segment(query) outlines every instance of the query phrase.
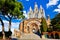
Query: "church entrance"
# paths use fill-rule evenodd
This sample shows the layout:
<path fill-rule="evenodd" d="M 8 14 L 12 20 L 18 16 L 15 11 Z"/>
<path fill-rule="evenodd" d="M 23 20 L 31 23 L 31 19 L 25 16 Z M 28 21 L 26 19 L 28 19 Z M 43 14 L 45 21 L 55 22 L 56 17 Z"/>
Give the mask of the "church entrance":
<path fill-rule="evenodd" d="M 29 30 L 26 30 L 30 33 L 37 33 L 37 32 L 40 28 L 40 22 L 38 21 L 31 21 L 27 23 L 27 29 Z"/>
<path fill-rule="evenodd" d="M 32 32 L 35 33 L 38 31 L 38 25 L 35 23 L 33 23 L 31 24 L 32 28 Z"/>
<path fill-rule="evenodd" d="M 27 25 L 27 29 L 28 33 L 37 33 L 38 29 L 39 30 L 38 26 L 39 27 L 36 23 L 31 23 L 28 27 Z"/>

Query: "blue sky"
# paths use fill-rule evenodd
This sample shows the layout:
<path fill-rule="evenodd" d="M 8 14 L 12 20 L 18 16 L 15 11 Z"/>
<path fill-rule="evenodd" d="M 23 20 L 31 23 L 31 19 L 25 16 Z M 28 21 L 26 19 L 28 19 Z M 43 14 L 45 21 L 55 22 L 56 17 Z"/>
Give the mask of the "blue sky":
<path fill-rule="evenodd" d="M 32 9 L 34 9 L 34 7 L 35 1 L 37 4 L 39 9 L 41 4 L 42 6 L 43 7 L 45 11 L 45 15 L 48 16 L 46 15 L 50 15 L 51 20 L 53 17 L 54 19 L 54 16 L 58 13 L 60 13 L 60 0 L 18 0 L 18 2 L 22 2 L 22 3 L 24 7 L 24 11 L 23 11 L 25 16 L 27 17 L 27 12 L 28 12 L 31 5 Z M 17 19 L 13 20 L 12 21 L 11 29 L 13 33 L 14 29 L 18 29 L 19 27 L 20 21 L 22 20 L 17 20 L 19 19 L 15 20 Z M 9 22 L 5 20 L 3 20 L 5 27 L 6 32 L 8 29 L 9 23 L 8 25 Z M 1 27 L 2 28 L 1 23 L 0 22 L 0 31 L 2 31 Z"/>
<path fill-rule="evenodd" d="M 18 0 L 20 3 L 21 1 L 24 7 L 24 11 L 28 12 L 31 5 L 32 9 L 34 9 L 34 3 L 36 2 L 38 6 L 39 9 L 40 5 L 42 5 L 42 7 L 43 7 L 45 11 L 45 15 L 48 16 L 46 15 L 50 15 L 51 20 L 53 17 L 54 19 L 54 16 L 58 13 L 60 13 L 60 0 Z M 58 8 L 58 6 L 59 6 L 59 7 Z"/>

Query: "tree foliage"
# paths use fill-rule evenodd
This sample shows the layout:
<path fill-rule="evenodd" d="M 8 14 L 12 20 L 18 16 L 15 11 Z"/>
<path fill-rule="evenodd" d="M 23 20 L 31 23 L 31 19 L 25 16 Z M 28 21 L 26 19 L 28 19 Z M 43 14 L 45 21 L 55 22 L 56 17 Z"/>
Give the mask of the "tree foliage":
<path fill-rule="evenodd" d="M 60 13 L 56 15 L 51 21 L 52 26 L 55 28 L 60 29 Z"/>
<path fill-rule="evenodd" d="M 47 26 L 46 19 L 44 18 L 42 18 L 42 28 L 43 32 L 46 32 L 47 30 Z"/>
<path fill-rule="evenodd" d="M 11 27 L 11 22 L 13 18 L 24 18 L 26 16 L 23 16 L 23 6 L 21 2 L 17 2 L 17 0 L 0 0 L 0 10 L 2 13 L 2 14 L 5 18 L 5 19 L 9 21 L 9 27 Z M 5 15 L 8 17 L 7 19 L 5 16 Z"/>
<path fill-rule="evenodd" d="M 23 14 L 22 9 L 23 11 L 23 7 L 21 3 L 22 2 L 17 2 L 17 0 L 0 0 L 0 9 L 3 15 L 6 15 L 11 14 L 9 15 L 13 17 L 14 15 L 14 17 L 17 16 L 17 18 L 21 18 L 22 17 L 23 18 L 24 17 Z"/>

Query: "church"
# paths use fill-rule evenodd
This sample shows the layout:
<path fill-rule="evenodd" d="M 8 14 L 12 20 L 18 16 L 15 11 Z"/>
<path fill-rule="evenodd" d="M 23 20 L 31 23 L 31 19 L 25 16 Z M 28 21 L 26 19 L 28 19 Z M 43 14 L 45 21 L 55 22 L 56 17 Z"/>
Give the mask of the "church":
<path fill-rule="evenodd" d="M 48 26 L 50 25 L 50 18 L 48 14 L 48 20 L 45 16 L 45 12 L 42 6 L 43 5 L 40 5 L 40 9 L 38 9 L 38 6 L 36 2 L 35 3 L 34 10 L 32 10 L 31 6 L 28 12 L 28 18 L 22 22 L 20 24 L 19 29 L 21 32 L 28 33 L 32 33 L 37 32 L 40 28 L 42 20 L 41 19 L 43 16 L 45 18 Z"/>
<path fill-rule="evenodd" d="M 16 33 L 14 34 L 18 34 L 15 36 L 20 36 L 20 38 L 26 38 L 27 39 L 31 38 L 34 39 L 32 38 L 36 39 L 34 38 L 39 39 L 41 37 L 40 34 L 43 34 L 42 37 L 43 38 L 47 38 L 43 35 L 47 35 L 46 34 L 50 37 L 46 37 L 49 38 L 56 38 L 56 34 L 57 34 L 59 39 L 60 35 L 59 37 L 60 33 L 60 32 L 52 31 L 50 32 L 46 31 L 48 32 L 43 32 L 41 33 L 41 28 L 42 22 L 42 18 L 45 18 L 47 25 L 47 29 L 48 27 L 47 31 L 50 27 L 51 29 L 51 22 L 49 14 L 46 19 L 44 8 L 43 8 L 41 4 L 39 9 L 37 3 L 35 3 L 34 10 L 32 10 L 31 6 L 28 12 L 27 11 L 28 17 L 28 18 L 22 21 L 19 26 L 19 32 L 18 32 L 15 30 Z M 54 37 L 51 36 L 52 34 L 53 36 Z M 38 35 L 38 33 L 39 33 L 39 34 Z M 23 36 L 22 37 L 22 35 L 23 35 Z"/>

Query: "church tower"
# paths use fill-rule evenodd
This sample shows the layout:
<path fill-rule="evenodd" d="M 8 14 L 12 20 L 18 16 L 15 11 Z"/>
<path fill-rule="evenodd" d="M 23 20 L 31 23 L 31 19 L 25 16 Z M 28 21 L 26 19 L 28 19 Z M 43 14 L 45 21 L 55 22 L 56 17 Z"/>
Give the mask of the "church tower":
<path fill-rule="evenodd" d="M 43 5 L 40 5 L 40 9 L 38 9 L 38 6 L 36 2 L 35 1 L 34 12 L 30 6 L 30 8 L 28 14 L 28 19 L 31 18 L 43 18 L 41 17 L 47 18 L 45 16 L 45 12 L 42 6 Z"/>
<path fill-rule="evenodd" d="M 34 13 L 34 18 L 38 18 L 38 6 L 36 2 L 35 1 Z"/>
<path fill-rule="evenodd" d="M 31 7 L 30 8 L 28 14 L 29 19 L 30 18 L 33 18 L 33 11 Z"/>
<path fill-rule="evenodd" d="M 40 4 L 39 14 L 38 12 L 38 18 L 41 18 L 42 14 L 41 16 L 42 9 L 41 11 L 42 8 Z"/>
<path fill-rule="evenodd" d="M 40 16 L 38 17 L 44 17 L 45 19 L 45 12 L 42 6 L 40 4 L 40 11 L 39 12 Z"/>

